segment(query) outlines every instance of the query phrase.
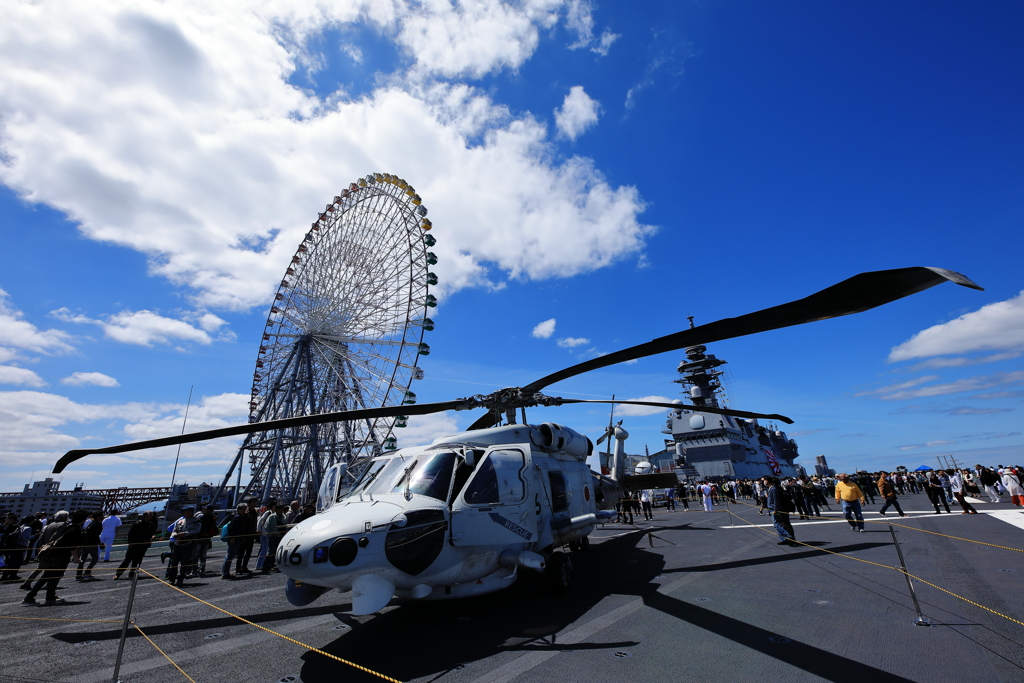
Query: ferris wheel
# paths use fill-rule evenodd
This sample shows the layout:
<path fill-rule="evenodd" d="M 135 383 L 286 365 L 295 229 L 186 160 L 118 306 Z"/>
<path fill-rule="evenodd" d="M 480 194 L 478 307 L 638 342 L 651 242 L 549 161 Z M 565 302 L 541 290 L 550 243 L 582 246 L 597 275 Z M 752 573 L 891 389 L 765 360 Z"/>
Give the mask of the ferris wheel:
<path fill-rule="evenodd" d="M 428 268 L 436 262 L 427 211 L 416 192 L 406 181 L 390 174 L 374 173 L 358 180 L 332 199 L 305 235 L 280 282 L 261 339 L 252 383 L 249 422 L 256 423 L 304 415 L 416 403 L 411 381 L 424 378 L 417 360 L 431 351 L 423 336 L 434 327 L 427 313 L 438 301 L 428 290 L 438 279 Z M 397 447 L 392 429 L 406 427 L 408 417 L 399 416 L 256 432 L 245 438 L 221 487 L 228 486 L 237 466 L 238 500 L 250 496 L 309 500 L 315 497 L 324 471 L 332 465 L 345 462 L 352 477 L 369 458 Z M 248 455 L 252 478 L 244 490 L 240 484 L 243 456 Z"/>

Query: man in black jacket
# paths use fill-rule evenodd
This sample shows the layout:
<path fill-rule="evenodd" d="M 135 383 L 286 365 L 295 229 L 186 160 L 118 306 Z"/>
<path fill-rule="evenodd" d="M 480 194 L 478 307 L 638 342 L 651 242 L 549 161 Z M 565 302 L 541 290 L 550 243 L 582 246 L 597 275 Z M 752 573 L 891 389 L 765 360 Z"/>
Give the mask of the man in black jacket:
<path fill-rule="evenodd" d="M 56 522 L 47 526 L 43 533 L 41 546 L 50 545 L 48 551 L 39 555 L 39 569 L 43 574 L 26 595 L 22 603 L 23 606 L 34 606 L 38 604 L 34 598 L 42 588 L 46 588 L 46 605 L 58 605 L 66 602 L 56 597 L 56 588 L 68 565 L 73 560 L 79 562 L 78 547 L 81 543 L 81 526 L 89 514 L 84 509 L 73 512 L 69 521 L 62 523 Z"/>
<path fill-rule="evenodd" d="M 120 578 L 126 569 L 130 567 L 129 576 L 133 576 L 136 572 L 155 535 L 157 526 L 154 512 L 146 511 L 141 519 L 130 528 L 127 538 L 128 548 L 124 559 L 115 573 L 115 580 Z"/>
<path fill-rule="evenodd" d="M 100 535 L 102 531 L 102 513 L 96 512 L 89 516 L 89 522 L 85 525 L 81 535 L 81 548 L 79 552 L 80 558 L 76 574 L 76 581 L 93 581 L 92 570 L 99 558 Z M 86 568 L 86 563 L 91 556 L 91 562 Z"/>
<path fill-rule="evenodd" d="M 245 503 L 241 503 L 236 506 L 236 512 L 227 524 L 227 531 L 226 535 L 227 547 L 226 556 L 221 568 L 221 579 L 234 579 L 241 572 L 239 568 L 233 576 L 230 572 L 232 561 L 238 558 L 239 566 L 241 559 L 239 552 L 243 546 L 243 542 L 246 537 L 248 526 L 248 507 Z M 248 543 L 250 548 L 252 544 Z"/>
<path fill-rule="evenodd" d="M 780 487 L 778 477 L 766 476 L 762 480 L 764 486 L 767 491 L 765 506 L 772 514 L 774 526 L 780 538 L 779 545 L 798 546 L 795 542 L 795 534 L 788 515 L 795 510 L 789 493 Z"/>
<path fill-rule="evenodd" d="M 1000 503 L 1001 501 L 996 485 L 999 479 L 998 475 L 994 471 L 979 464 L 976 466 L 981 484 L 993 503 Z"/>

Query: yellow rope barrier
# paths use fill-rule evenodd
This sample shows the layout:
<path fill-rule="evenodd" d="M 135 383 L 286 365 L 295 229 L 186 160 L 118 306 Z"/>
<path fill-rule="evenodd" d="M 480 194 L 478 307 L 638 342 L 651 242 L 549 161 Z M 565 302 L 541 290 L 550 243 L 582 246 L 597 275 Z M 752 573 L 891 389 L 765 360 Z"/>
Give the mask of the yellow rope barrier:
<path fill-rule="evenodd" d="M 999 612 L 939 586 L 910 573 L 903 569 L 863 559 L 817 547 L 791 539 L 792 542 L 814 550 L 842 557 L 875 566 L 896 571 L 966 602 L 976 606 L 998 616 L 1023 626 L 1024 622 Z M 737 515 L 739 519 L 745 522 L 753 528 L 771 534 L 775 532 L 747 521 Z"/>
<path fill-rule="evenodd" d="M 1024 550 L 1016 548 L 988 543 L 960 537 L 949 535 L 890 522 L 883 522 L 880 520 L 864 520 L 871 523 L 888 523 L 899 527 L 913 530 L 944 537 L 973 543 L 1003 549 L 1024 553 Z"/>
<path fill-rule="evenodd" d="M 273 630 L 232 613 L 220 607 L 199 598 L 165 581 L 145 570 L 140 568 L 140 571 L 161 583 L 195 600 L 231 617 L 311 651 L 375 676 L 392 683 L 403 683 L 397 679 L 387 676 L 355 663 L 344 659 L 274 631 Z"/>
<path fill-rule="evenodd" d="M 134 628 L 162 655 L 187 679 L 192 683 L 197 683 L 175 662 L 139 627 L 137 623 L 133 620 L 131 623 Z"/>

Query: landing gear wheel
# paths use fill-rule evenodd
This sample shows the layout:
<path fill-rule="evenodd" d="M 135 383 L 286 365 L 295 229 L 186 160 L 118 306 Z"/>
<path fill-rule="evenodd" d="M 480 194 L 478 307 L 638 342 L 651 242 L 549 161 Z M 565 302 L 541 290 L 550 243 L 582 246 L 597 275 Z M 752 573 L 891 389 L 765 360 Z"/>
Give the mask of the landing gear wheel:
<path fill-rule="evenodd" d="M 582 539 L 575 541 L 571 542 L 568 546 L 571 552 L 590 551 L 590 542 L 588 537 L 583 537 Z"/>
<path fill-rule="evenodd" d="M 556 594 L 561 595 L 569 593 L 571 589 L 572 579 L 572 566 L 567 555 L 559 552 L 554 552 L 548 559 L 545 574 L 548 584 L 552 592 Z"/>

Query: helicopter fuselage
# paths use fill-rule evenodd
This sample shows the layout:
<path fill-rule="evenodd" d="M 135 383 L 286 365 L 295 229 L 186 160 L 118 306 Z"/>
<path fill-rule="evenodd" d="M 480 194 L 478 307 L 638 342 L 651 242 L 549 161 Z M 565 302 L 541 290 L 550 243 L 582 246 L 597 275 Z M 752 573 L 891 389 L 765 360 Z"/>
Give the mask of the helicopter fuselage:
<path fill-rule="evenodd" d="M 414 599 L 447 599 L 488 593 L 512 585 L 520 569 L 543 571 L 555 549 L 581 541 L 600 523 L 612 515 L 603 509 L 615 499 L 604 494 L 605 483 L 585 464 L 594 447 L 588 438 L 560 425 L 546 423 L 540 426 L 516 425 L 467 432 L 437 439 L 429 446 L 406 448 L 373 458 L 350 489 L 338 492 L 340 469 L 325 473 L 318 503 L 322 512 L 298 524 L 285 535 L 277 550 L 278 565 L 289 578 L 288 595 L 293 604 L 307 604 L 330 588 L 353 591 L 353 612 L 360 615 L 377 611 L 395 596 Z"/>

